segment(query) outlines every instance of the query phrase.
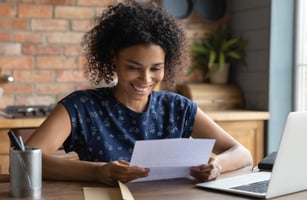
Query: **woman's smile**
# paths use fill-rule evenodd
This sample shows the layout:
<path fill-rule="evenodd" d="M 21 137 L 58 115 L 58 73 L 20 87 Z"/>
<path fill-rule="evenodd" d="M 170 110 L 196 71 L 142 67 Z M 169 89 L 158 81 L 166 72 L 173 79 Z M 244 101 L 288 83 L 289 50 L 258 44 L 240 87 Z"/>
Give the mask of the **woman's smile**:
<path fill-rule="evenodd" d="M 145 93 L 149 91 L 151 92 L 152 90 L 152 85 L 146 86 L 138 86 L 132 83 L 131 82 L 132 87 L 138 92 Z"/>

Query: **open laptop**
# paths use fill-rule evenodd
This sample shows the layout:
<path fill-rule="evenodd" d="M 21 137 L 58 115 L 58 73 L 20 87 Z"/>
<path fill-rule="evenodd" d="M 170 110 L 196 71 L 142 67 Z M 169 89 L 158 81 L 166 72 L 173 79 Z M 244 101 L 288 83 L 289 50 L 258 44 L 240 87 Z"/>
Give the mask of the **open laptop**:
<path fill-rule="evenodd" d="M 289 112 L 285 125 L 281 141 L 278 150 L 272 172 L 266 171 L 260 171 L 216 180 L 197 184 L 197 187 L 216 190 L 259 198 L 265 198 L 267 199 L 300 191 L 307 189 L 307 155 L 306 157 L 307 149 L 307 112 Z M 267 189 L 260 190 L 263 185 Z M 254 186 L 259 189 L 253 190 Z"/>

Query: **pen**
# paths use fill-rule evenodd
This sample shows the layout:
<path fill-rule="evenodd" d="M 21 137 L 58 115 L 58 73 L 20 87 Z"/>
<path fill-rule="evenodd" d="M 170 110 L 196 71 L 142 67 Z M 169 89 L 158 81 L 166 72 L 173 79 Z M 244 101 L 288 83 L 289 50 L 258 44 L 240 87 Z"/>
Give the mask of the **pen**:
<path fill-rule="evenodd" d="M 24 151 L 25 151 L 25 148 L 22 137 L 20 136 L 18 136 L 19 141 L 21 146 L 21 150 Z"/>
<path fill-rule="evenodd" d="M 14 148 L 15 146 L 16 150 L 22 150 L 22 146 L 12 130 L 9 130 L 8 134 L 11 142 Z"/>

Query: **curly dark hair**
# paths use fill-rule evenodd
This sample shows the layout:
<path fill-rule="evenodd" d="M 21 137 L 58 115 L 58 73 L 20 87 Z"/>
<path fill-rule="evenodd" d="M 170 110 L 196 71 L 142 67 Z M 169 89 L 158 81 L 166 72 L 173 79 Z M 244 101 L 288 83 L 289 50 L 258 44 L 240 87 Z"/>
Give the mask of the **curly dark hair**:
<path fill-rule="evenodd" d="M 142 3 L 134 1 L 127 1 L 124 3 L 120 3 L 116 5 L 111 5 L 101 13 L 103 14 L 96 18 L 96 25 L 89 31 L 85 34 L 82 41 L 82 45 L 84 49 L 84 55 L 87 61 L 84 67 L 85 76 L 92 84 L 97 85 L 103 81 L 106 83 L 110 83 L 116 69 L 112 64 L 112 58 L 122 49 L 135 45 L 152 43 L 161 46 L 165 52 L 165 74 L 163 82 L 166 88 L 174 88 L 176 81 L 176 75 L 189 64 L 190 60 L 187 49 L 187 42 L 184 31 L 180 23 L 163 9 L 156 4 L 151 2 Z"/>

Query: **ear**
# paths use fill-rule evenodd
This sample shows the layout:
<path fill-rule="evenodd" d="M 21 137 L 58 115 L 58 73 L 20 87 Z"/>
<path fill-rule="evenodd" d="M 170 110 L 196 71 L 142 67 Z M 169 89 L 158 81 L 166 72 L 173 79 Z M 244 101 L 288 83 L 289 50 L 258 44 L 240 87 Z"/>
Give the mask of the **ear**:
<path fill-rule="evenodd" d="M 116 66 L 117 58 L 117 57 L 114 51 L 111 51 L 110 55 L 111 57 L 111 64 L 115 66 Z"/>

